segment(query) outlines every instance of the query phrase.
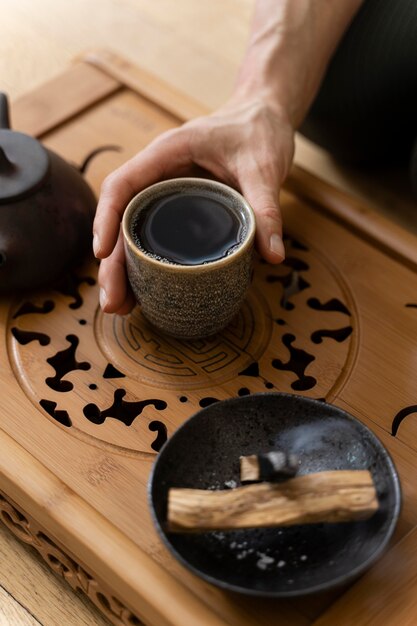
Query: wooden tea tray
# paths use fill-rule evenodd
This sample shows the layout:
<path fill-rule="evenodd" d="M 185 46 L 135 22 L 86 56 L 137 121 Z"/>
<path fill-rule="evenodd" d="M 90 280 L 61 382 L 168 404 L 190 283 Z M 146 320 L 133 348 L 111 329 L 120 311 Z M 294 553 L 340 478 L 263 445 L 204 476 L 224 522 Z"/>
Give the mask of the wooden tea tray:
<path fill-rule="evenodd" d="M 381 623 L 385 626 L 417 623 L 415 597 L 417 590 L 417 395 L 415 374 L 417 359 L 417 239 L 306 172 L 295 167 L 282 194 L 288 260 L 277 268 L 258 261 L 252 290 L 239 316 L 222 335 L 210 340 L 185 343 L 163 338 L 148 327 L 138 311 L 129 317 L 103 315 L 98 308 L 97 266 L 94 260 L 51 290 L 0 301 L 1 332 L 0 516 L 14 534 L 37 549 L 51 567 L 75 589 L 82 589 L 116 626 L 143 623 L 151 625 L 303 625 L 337 626 Z M 217 399 L 269 390 L 291 392 L 331 401 L 357 416 L 379 436 L 394 457 L 401 479 L 405 499 L 400 521 L 389 551 L 360 581 L 341 593 L 293 601 L 267 601 L 229 595 L 201 581 L 175 562 L 156 536 L 146 501 L 147 478 L 157 451 L 169 435 L 195 411 Z M 87 178 L 97 192 L 104 177 L 161 132 L 204 112 L 202 107 L 113 53 L 101 51 L 88 54 L 58 78 L 17 101 L 12 108 L 13 128 L 35 135 L 65 158 L 79 165 L 95 148 L 117 146 L 95 155 L 87 169 Z"/>

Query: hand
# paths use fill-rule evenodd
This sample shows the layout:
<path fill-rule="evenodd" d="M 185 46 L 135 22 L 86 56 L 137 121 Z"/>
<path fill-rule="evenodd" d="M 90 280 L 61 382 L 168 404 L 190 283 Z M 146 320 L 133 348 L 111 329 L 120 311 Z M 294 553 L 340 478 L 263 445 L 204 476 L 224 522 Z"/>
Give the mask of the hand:
<path fill-rule="evenodd" d="M 294 151 L 294 131 L 286 115 L 277 107 L 272 109 L 260 100 L 233 100 L 211 115 L 195 119 L 176 129 L 166 132 L 153 141 L 148 146 L 106 178 L 102 187 L 94 225 L 94 253 L 102 260 L 99 271 L 100 303 L 103 310 L 110 313 L 126 314 L 134 307 L 134 299 L 127 282 L 123 245 L 120 224 L 123 212 L 131 198 L 144 188 L 160 180 L 184 176 L 210 176 L 239 190 L 251 205 L 256 215 L 256 245 L 261 256 L 270 263 L 279 263 L 284 259 L 285 253 L 282 241 L 282 223 L 279 205 L 279 189 L 290 168 Z"/>

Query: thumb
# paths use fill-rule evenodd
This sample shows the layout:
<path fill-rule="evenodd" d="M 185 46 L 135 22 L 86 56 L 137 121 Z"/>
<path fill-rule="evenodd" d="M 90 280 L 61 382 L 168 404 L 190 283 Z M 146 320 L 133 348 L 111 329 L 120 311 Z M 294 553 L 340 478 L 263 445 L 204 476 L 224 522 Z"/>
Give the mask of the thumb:
<path fill-rule="evenodd" d="M 267 261 L 274 264 L 282 262 L 285 258 L 285 250 L 283 242 L 282 223 L 282 217 L 278 199 L 279 195 L 278 183 L 270 184 L 266 184 L 264 179 L 258 173 L 254 174 L 250 177 L 245 179 L 240 186 L 242 193 L 253 209 L 256 217 L 256 242 L 258 251 L 263 258 Z"/>

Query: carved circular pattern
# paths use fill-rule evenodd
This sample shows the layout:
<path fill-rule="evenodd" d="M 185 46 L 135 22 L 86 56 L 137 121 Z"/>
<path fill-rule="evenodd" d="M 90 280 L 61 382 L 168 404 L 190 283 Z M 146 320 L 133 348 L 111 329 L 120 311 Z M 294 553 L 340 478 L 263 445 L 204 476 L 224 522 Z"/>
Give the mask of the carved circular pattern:
<path fill-rule="evenodd" d="M 96 319 L 96 335 L 99 346 L 110 362 L 122 371 L 129 371 L 131 377 L 146 384 L 161 388 L 168 388 L 185 390 L 194 388 L 202 389 L 226 382 L 260 358 L 269 342 L 273 324 L 268 306 L 262 295 L 252 288 L 240 312 L 228 327 L 220 334 L 204 339 L 189 341 L 184 341 L 165 336 L 149 325 L 138 307 L 129 317 L 111 316 L 99 312 Z"/>
<path fill-rule="evenodd" d="M 126 317 L 103 315 L 98 306 L 97 266 L 94 261 L 76 276 L 69 276 L 56 288 L 16 302 L 10 311 L 8 327 L 8 346 L 11 365 L 22 388 L 43 415 L 68 432 L 100 446 L 108 446 L 124 454 L 132 455 L 157 452 L 170 433 L 199 408 L 228 397 L 271 390 L 298 393 L 317 398 L 334 399 L 349 373 L 355 355 L 357 335 L 353 301 L 341 278 L 328 260 L 295 239 L 286 238 L 287 258 L 283 265 L 273 267 L 261 261 L 256 262 L 254 283 L 239 315 L 223 333 L 206 340 L 187 342 L 164 337 L 148 325 L 138 309 Z"/>

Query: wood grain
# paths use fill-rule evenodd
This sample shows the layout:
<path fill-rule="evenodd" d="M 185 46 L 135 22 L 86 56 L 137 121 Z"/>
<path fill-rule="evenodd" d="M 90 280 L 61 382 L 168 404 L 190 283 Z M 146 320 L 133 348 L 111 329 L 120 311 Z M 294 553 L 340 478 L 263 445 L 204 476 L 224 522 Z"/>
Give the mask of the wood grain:
<path fill-rule="evenodd" d="M 110 586 L 114 594 L 126 601 L 127 605 L 139 607 L 139 616 L 145 623 L 182 626 L 193 622 L 193 615 L 200 615 L 206 625 L 220 626 L 225 623 L 210 608 L 188 593 L 180 582 L 176 582 L 157 564 L 138 547 L 103 518 L 87 503 L 38 462 L 33 463 L 31 456 L 0 430 L 0 489 L 8 494 L 12 491 L 17 502 L 25 501 L 25 509 L 59 541 L 63 542 L 71 553 L 83 555 L 83 561 L 94 563 L 93 570 L 101 570 L 101 578 Z M 11 473 L 6 460 L 11 455 L 20 468 L 20 480 Z M 168 595 L 163 594 L 164 587 Z"/>
<path fill-rule="evenodd" d="M 18 626 L 25 624 L 38 624 L 56 626 L 109 626 L 110 622 L 95 609 L 89 600 L 81 593 L 75 594 L 64 581 L 51 573 L 47 565 L 36 555 L 34 550 L 16 539 L 4 525 L 0 522 L 0 584 L 5 588 L 0 590 L 0 626 Z"/>
<path fill-rule="evenodd" d="M 169 531 L 178 532 L 283 526 L 327 522 L 331 523 L 367 519 L 378 510 L 378 500 L 370 471 L 328 471 L 299 476 L 278 484 L 265 482 L 226 490 L 211 490 L 176 488 L 170 488 L 168 495 L 167 523 Z"/>
<path fill-rule="evenodd" d="M 37 626 L 41 623 L 37 620 L 22 606 L 0 585 L 0 626 Z"/>

